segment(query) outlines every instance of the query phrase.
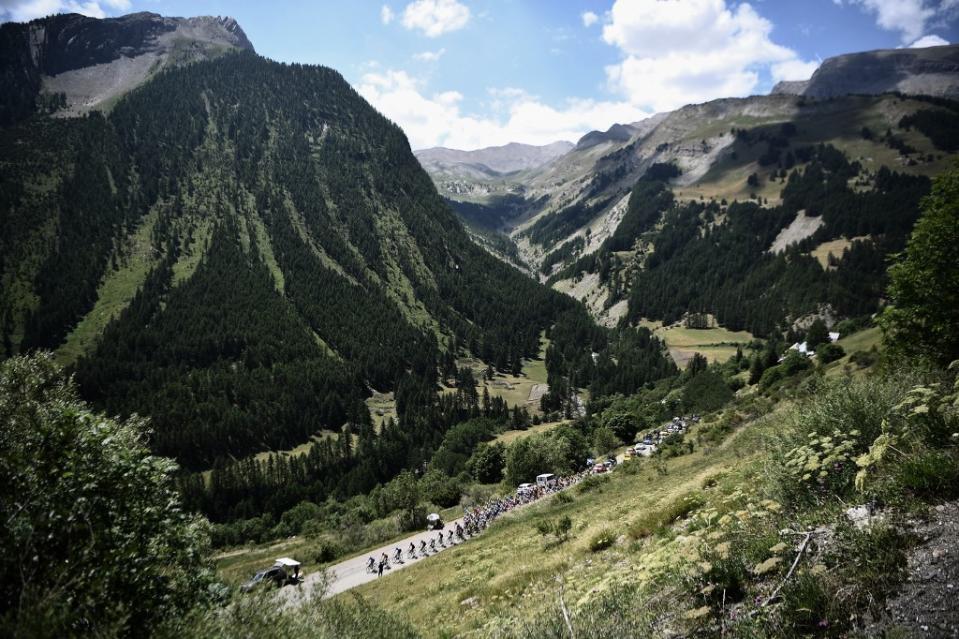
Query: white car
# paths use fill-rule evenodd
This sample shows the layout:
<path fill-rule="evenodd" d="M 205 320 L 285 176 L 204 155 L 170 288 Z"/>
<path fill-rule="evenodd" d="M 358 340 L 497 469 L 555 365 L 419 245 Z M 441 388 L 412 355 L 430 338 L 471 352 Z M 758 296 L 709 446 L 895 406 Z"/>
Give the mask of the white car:
<path fill-rule="evenodd" d="M 524 483 L 519 485 L 516 492 L 519 495 L 527 494 L 533 491 L 534 485 L 530 483 Z"/>
<path fill-rule="evenodd" d="M 656 446 L 652 444 L 647 445 L 647 444 L 640 443 L 635 446 L 633 450 L 636 455 L 647 457 L 651 456 L 656 450 Z"/>

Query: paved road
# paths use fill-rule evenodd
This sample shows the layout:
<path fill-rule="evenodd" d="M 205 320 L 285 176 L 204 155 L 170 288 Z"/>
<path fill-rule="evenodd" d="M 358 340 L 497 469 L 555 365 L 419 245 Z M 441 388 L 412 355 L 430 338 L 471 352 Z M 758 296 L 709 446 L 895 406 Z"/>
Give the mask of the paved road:
<path fill-rule="evenodd" d="M 329 580 L 324 597 L 332 596 L 379 578 L 376 573 L 367 573 L 366 566 L 369 557 L 373 556 L 377 561 L 384 551 L 390 558 L 390 569 L 384 571 L 383 577 L 416 563 L 423 562 L 424 558 L 419 552 L 419 543 L 422 539 L 428 545 L 430 539 L 436 539 L 439 531 L 424 531 L 366 553 L 331 566 L 328 570 Z M 324 586 L 323 573 L 317 572 L 306 575 L 300 588 L 283 588 L 284 593 L 292 597 L 298 589 L 301 595 L 308 597 L 312 595 L 314 588 Z M 417 550 L 418 559 L 410 560 L 405 556 L 410 543 L 414 543 Z M 399 564 L 392 561 L 393 553 L 398 546 L 403 552 L 403 563 Z M 445 523 L 444 533 L 455 527 L 457 523 L 463 524 L 462 518 Z M 437 553 L 429 554 L 427 558 L 446 550 L 437 545 Z M 467 543 L 458 540 L 454 537 L 454 544 Z M 448 543 L 445 549 L 452 547 Z"/>
<path fill-rule="evenodd" d="M 390 559 L 391 569 L 384 571 L 383 577 L 442 552 L 444 548 L 437 546 L 437 552 L 423 557 L 419 552 L 419 542 L 424 539 L 428 544 L 429 540 L 437 537 L 438 531 L 424 531 L 331 566 L 328 570 L 329 580 L 325 583 L 322 572 L 307 574 L 300 588 L 284 588 L 281 592 L 288 597 L 300 596 L 311 597 L 315 588 L 327 586 L 324 596 L 329 597 L 335 595 L 379 578 L 377 574 L 367 572 L 366 565 L 369 557 L 373 556 L 377 561 L 384 551 Z M 417 550 L 418 559 L 411 560 L 405 556 L 410 543 L 414 543 Z M 398 546 L 403 552 L 403 563 L 399 564 L 392 562 L 393 552 Z M 457 523 L 464 524 L 461 518 L 445 523 L 444 533 L 455 527 Z M 550 498 L 548 496 L 518 507 L 523 508 Z M 460 542 L 454 538 L 454 545 L 471 542 L 470 538 Z M 620 464 L 624 461 L 624 455 L 620 454 L 615 457 Z M 447 545 L 447 550 L 453 546 Z"/>

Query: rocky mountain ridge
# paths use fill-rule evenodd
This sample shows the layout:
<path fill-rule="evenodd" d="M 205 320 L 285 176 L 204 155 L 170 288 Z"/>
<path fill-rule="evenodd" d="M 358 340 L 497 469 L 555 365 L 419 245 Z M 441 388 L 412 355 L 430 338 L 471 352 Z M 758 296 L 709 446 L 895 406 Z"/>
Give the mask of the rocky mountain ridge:
<path fill-rule="evenodd" d="M 429 172 L 454 176 L 478 176 L 495 177 L 521 171 L 538 168 L 569 151 L 575 145 L 566 141 L 558 141 L 545 145 L 534 145 L 514 143 L 468 151 L 464 151 L 442 147 L 436 147 L 414 151 L 414 155 Z"/>
<path fill-rule="evenodd" d="M 216 57 L 229 50 L 255 50 L 244 32 L 234 18 L 206 16 L 188 18 L 166 17 L 153 13 L 141 12 L 115 18 L 97 19 L 75 14 L 59 14 L 25 23 L 6 23 L 0 27 L 0 78 L 8 92 L 0 101 L 0 125 L 9 125 L 39 110 L 55 111 L 62 115 L 75 115 L 107 106 L 124 93 L 138 86 L 158 71 L 171 64 L 179 64 Z"/>
<path fill-rule="evenodd" d="M 807 82 L 781 82 L 774 87 L 773 93 L 800 95 L 820 99 L 824 99 L 852 94 L 865 94 L 900 93 L 908 95 L 925 95 L 954 98 L 959 97 L 959 44 L 934 47 L 906 49 L 878 50 L 840 55 L 826 59 Z"/>

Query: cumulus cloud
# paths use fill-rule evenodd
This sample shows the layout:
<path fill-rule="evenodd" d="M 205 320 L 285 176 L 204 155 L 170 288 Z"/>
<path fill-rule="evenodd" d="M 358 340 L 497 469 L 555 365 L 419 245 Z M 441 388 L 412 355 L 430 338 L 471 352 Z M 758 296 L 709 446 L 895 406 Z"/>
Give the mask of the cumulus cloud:
<path fill-rule="evenodd" d="M 446 50 L 444 47 L 436 51 L 425 51 L 414 54 L 413 58 L 419 61 L 428 62 L 436 62 L 445 54 Z"/>
<path fill-rule="evenodd" d="M 944 0 L 936 6 L 935 0 L 834 0 L 835 4 L 857 6 L 862 10 L 875 16 L 877 26 L 885 30 L 899 32 L 903 44 L 920 40 L 929 24 L 937 18 L 941 18 L 954 11 L 958 2 L 954 0 Z"/>
<path fill-rule="evenodd" d="M 473 149 L 519 141 L 532 144 L 545 144 L 563 139 L 574 141 L 590 130 L 600 128 L 604 129 L 617 122 L 633 122 L 650 114 L 626 102 L 613 102 L 571 99 L 558 108 L 546 104 L 518 88 L 490 89 L 490 95 L 497 105 L 494 116 L 481 116 L 464 113 L 461 104 L 464 97 L 454 90 L 425 96 L 421 84 L 404 71 L 389 70 L 381 73 L 367 73 L 358 85 L 359 92 L 377 108 L 403 128 L 414 149 L 441 146 L 462 149 Z"/>
<path fill-rule="evenodd" d="M 730 9 L 723 0 L 617 0 L 610 13 L 610 19 L 603 29 L 603 41 L 620 49 L 624 57 L 621 62 L 605 68 L 609 87 L 621 93 L 635 105 L 656 111 L 672 110 L 687 104 L 723 97 L 747 95 L 755 91 L 761 79 L 760 70 L 766 68 L 774 79 L 807 79 L 819 63 L 801 60 L 795 51 L 775 43 L 771 38 L 773 25 L 745 3 Z"/>
<path fill-rule="evenodd" d="M 470 9 L 456 0 L 416 0 L 406 6 L 402 18 L 402 23 L 405 28 L 419 30 L 429 37 L 434 37 L 463 28 L 470 19 Z"/>
<path fill-rule="evenodd" d="M 387 5 L 382 5 L 380 12 L 380 17 L 382 24 L 387 25 L 391 23 L 395 16 L 395 15 L 391 7 Z"/>
<path fill-rule="evenodd" d="M 91 17 L 104 18 L 109 13 L 128 10 L 130 6 L 130 0 L 0 0 L 0 22 L 7 21 L 23 22 L 58 13 L 77 13 Z"/>
<path fill-rule="evenodd" d="M 939 36 L 935 35 L 927 35 L 917 40 L 909 45 L 909 48 L 922 48 L 940 46 L 945 46 L 950 44 L 950 42 Z"/>
<path fill-rule="evenodd" d="M 810 62 L 806 62 L 798 59 L 794 59 L 779 63 L 773 64 L 771 68 L 771 75 L 775 81 L 788 81 L 805 80 L 809 79 L 818 67 L 820 63 L 818 61 Z"/>
<path fill-rule="evenodd" d="M 598 22 L 599 16 L 595 13 L 591 11 L 587 11 L 581 14 L 581 18 L 584 26 L 589 27 Z"/>

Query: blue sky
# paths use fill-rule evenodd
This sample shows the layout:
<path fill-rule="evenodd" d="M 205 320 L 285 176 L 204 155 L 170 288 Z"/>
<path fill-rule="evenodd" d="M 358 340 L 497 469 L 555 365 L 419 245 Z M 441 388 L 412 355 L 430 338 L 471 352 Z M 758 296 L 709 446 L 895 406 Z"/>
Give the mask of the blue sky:
<path fill-rule="evenodd" d="M 237 19 L 260 54 L 280 61 L 325 64 L 338 70 L 371 102 L 405 129 L 414 148 L 440 145 L 471 149 L 514 141 L 540 144 L 559 139 L 574 140 L 586 132 L 713 98 L 766 93 L 777 80 L 808 78 L 822 58 L 853 51 L 959 41 L 959 0 L 756 0 L 750 3 L 719 0 L 388 0 L 345 2 L 178 0 L 0 0 L 0 20 L 25 19 L 58 11 L 75 10 L 102 17 L 143 10 L 169 15 L 230 15 Z"/>

